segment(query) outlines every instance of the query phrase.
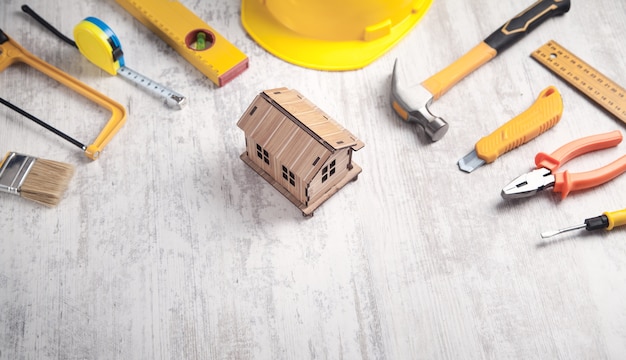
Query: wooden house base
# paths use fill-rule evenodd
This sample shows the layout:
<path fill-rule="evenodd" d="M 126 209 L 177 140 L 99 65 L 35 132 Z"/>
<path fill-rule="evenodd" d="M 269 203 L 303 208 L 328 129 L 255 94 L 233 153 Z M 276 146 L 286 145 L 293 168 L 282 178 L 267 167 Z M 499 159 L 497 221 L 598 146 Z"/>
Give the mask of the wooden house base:
<path fill-rule="evenodd" d="M 308 217 L 313 216 L 313 212 L 328 199 L 348 183 L 352 181 L 356 181 L 362 170 L 356 163 L 352 162 L 352 167 L 346 174 L 342 180 L 332 187 L 322 196 L 316 201 L 306 206 L 306 204 L 302 203 L 293 195 L 282 186 L 266 172 L 252 161 L 251 161 L 246 152 L 241 154 L 240 158 L 259 175 L 269 183 L 302 211 L 303 216 Z"/>

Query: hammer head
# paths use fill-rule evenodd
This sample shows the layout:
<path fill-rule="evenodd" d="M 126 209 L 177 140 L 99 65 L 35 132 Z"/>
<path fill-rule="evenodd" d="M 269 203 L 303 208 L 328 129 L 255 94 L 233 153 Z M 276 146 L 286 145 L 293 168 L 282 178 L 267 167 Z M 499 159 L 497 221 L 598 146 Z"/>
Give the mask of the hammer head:
<path fill-rule="evenodd" d="M 391 92 L 391 103 L 392 107 L 401 118 L 408 122 L 416 123 L 421 126 L 433 142 L 442 138 L 448 130 L 448 123 L 441 118 L 433 115 L 428 108 L 433 101 L 433 95 L 421 84 L 412 85 L 406 84 L 403 71 L 396 60 L 393 70 Z"/>

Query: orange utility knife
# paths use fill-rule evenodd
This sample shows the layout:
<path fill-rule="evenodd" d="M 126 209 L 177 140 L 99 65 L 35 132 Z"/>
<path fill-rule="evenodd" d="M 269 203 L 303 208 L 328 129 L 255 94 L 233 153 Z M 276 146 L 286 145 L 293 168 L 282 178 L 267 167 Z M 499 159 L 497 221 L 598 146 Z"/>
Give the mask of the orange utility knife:
<path fill-rule="evenodd" d="M 490 163 L 494 161 L 501 155 L 528 142 L 554 126 L 558 123 L 561 117 L 563 109 L 562 99 L 560 94 L 554 86 L 549 86 L 541 92 L 534 104 L 525 111 L 512 119 L 489 135 L 482 138 L 475 144 L 475 149 L 458 161 L 458 165 L 461 170 L 469 173 L 485 163 Z"/>

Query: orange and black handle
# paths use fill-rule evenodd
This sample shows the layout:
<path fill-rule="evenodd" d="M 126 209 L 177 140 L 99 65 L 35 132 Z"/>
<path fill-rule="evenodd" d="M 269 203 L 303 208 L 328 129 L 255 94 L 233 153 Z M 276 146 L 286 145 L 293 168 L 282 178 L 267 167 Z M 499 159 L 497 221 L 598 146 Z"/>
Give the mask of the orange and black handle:
<path fill-rule="evenodd" d="M 449 66 L 424 81 L 422 85 L 437 99 L 470 73 L 489 61 L 501 52 L 515 43 L 550 17 L 561 15 L 569 11 L 570 7 L 570 0 L 538 0 L 532 5 L 508 21 L 484 40 Z"/>

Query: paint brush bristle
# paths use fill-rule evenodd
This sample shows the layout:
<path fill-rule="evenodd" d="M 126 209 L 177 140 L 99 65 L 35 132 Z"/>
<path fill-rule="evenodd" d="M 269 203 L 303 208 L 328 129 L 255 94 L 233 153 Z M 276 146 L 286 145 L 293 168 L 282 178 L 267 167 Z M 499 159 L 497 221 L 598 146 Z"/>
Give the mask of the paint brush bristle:
<path fill-rule="evenodd" d="M 61 198 L 66 190 L 74 172 L 74 167 L 69 164 L 52 160 L 44 159 L 37 159 L 24 179 L 19 194 L 24 198 L 49 206 L 55 206 L 60 202 Z"/>

